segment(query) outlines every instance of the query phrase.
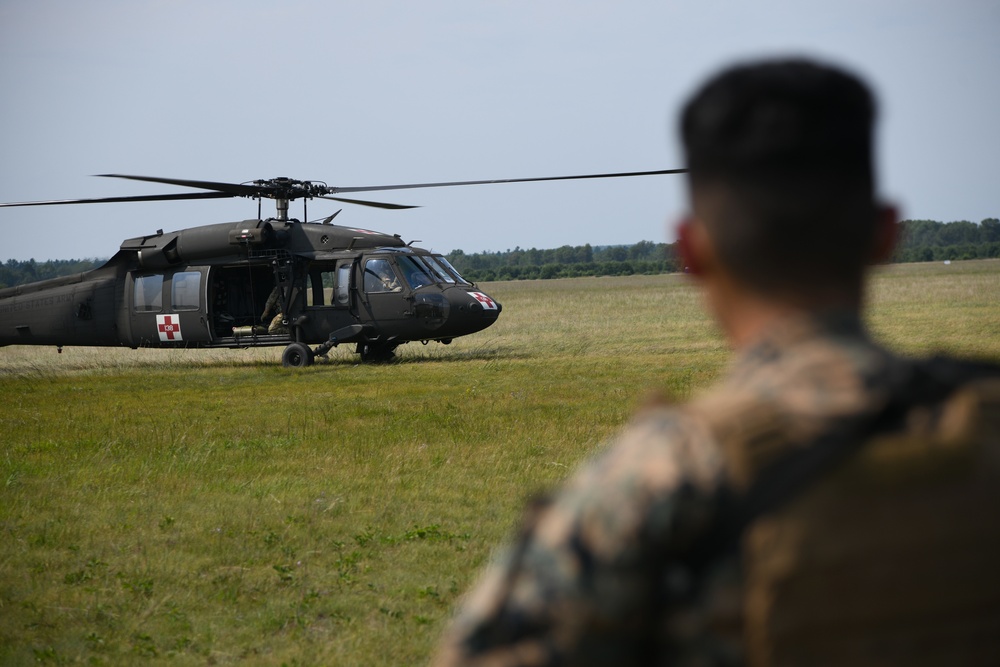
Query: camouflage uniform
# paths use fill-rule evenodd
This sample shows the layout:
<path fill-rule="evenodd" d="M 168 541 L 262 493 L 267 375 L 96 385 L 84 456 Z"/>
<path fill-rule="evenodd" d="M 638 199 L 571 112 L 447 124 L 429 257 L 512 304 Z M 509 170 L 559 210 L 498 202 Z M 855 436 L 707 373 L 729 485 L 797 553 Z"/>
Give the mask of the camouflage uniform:
<path fill-rule="evenodd" d="M 571 478 L 556 495 L 531 507 L 517 538 L 499 556 L 461 606 L 435 661 L 436 665 L 672 664 L 689 665 L 766 664 L 959 664 L 958 645 L 983 665 L 1000 656 L 1000 483 L 998 375 L 984 384 L 989 388 L 957 407 L 913 410 L 892 433 L 870 443 L 791 502 L 752 523 L 743 536 L 741 553 L 692 563 L 687 556 L 718 517 L 721 490 L 747 490 L 760 471 L 801 443 L 809 443 L 842 417 L 879 411 L 889 399 L 891 380 L 910 364 L 871 342 L 854 316 L 791 320 L 742 352 L 719 388 L 683 406 L 656 405 L 641 412 L 610 447 Z M 988 435 L 987 455 L 970 446 L 969 422 Z M 969 470 L 980 470 L 981 484 L 966 480 Z"/>
<path fill-rule="evenodd" d="M 263 313 L 261 317 L 262 322 L 268 323 L 268 334 L 274 334 L 287 333 L 288 329 L 283 323 L 284 315 L 283 316 L 281 301 L 282 295 L 280 287 L 275 286 L 267 299 Z M 272 318 L 271 312 L 275 313 Z"/>

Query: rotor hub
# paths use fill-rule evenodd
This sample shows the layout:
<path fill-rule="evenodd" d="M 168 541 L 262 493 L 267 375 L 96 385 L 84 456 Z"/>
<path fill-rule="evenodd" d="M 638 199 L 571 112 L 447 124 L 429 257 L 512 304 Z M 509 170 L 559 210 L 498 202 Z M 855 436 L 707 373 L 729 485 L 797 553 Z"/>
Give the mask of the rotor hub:
<path fill-rule="evenodd" d="M 254 198 L 284 199 L 289 201 L 301 198 L 311 198 L 327 194 L 333 190 L 323 182 L 304 181 L 281 177 L 269 179 L 260 179 L 253 181 L 248 185 L 253 186 L 253 191 L 245 195 Z"/>

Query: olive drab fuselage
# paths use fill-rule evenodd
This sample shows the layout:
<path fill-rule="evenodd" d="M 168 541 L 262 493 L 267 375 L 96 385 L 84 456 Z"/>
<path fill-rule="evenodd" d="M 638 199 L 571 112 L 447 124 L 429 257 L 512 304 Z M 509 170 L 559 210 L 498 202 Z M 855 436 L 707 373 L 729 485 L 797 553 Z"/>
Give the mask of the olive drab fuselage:
<path fill-rule="evenodd" d="M 390 358 L 398 345 L 412 341 L 450 342 L 453 338 L 481 331 L 497 320 L 501 305 L 461 277 L 443 256 L 408 246 L 397 236 L 329 224 L 255 220 L 216 224 L 129 239 L 105 265 L 84 273 L 0 290 L 0 345 L 15 345 L 240 348 L 254 346 L 287 346 L 282 360 L 287 366 L 307 365 L 336 345 L 352 343 L 366 361 Z M 264 313 L 270 297 L 272 313 Z"/>
<path fill-rule="evenodd" d="M 288 217 L 289 203 L 302 198 L 304 221 L 307 201 L 315 198 L 383 209 L 406 209 L 414 206 L 343 197 L 352 193 L 493 184 L 632 177 L 684 173 L 687 169 L 346 187 L 282 177 L 235 183 L 117 174 L 99 176 L 193 188 L 199 192 L 0 203 L 0 208 L 12 207 L 233 198 L 270 199 L 275 201 L 276 218 L 249 221 L 207 225 L 126 240 L 107 264 L 87 273 L 0 290 L 0 346 L 15 344 L 66 346 L 236 347 L 285 345 L 281 360 L 285 366 L 304 366 L 341 343 L 354 343 L 363 360 L 386 360 L 401 343 L 416 341 L 450 343 L 453 338 L 481 331 L 496 321 L 502 306 L 460 276 L 444 257 L 405 244 L 399 236 L 329 224 L 339 211 L 319 223 L 299 222 Z"/>

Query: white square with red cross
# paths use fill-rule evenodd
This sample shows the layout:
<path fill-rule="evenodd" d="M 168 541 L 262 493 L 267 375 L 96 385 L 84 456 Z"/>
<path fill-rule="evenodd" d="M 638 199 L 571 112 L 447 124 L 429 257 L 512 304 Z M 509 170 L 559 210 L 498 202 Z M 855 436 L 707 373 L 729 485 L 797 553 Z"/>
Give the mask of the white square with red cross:
<path fill-rule="evenodd" d="M 171 341 L 179 341 L 183 340 L 179 318 L 176 314 L 169 314 L 156 316 L 159 340 L 164 342 Z"/>
<path fill-rule="evenodd" d="M 497 310 L 498 308 L 496 303 L 492 298 L 485 294 L 480 292 L 468 292 L 472 297 L 481 304 L 484 310 Z"/>

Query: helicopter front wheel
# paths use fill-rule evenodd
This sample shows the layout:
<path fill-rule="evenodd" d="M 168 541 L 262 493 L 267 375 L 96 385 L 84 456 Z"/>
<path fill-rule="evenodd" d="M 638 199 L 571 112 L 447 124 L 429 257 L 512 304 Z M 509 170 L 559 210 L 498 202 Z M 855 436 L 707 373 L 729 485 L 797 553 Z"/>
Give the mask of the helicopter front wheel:
<path fill-rule="evenodd" d="M 285 367 L 306 367 L 311 365 L 314 360 L 314 355 L 311 349 L 305 344 L 298 342 L 293 342 L 286 347 L 282 354 L 282 365 Z"/>

